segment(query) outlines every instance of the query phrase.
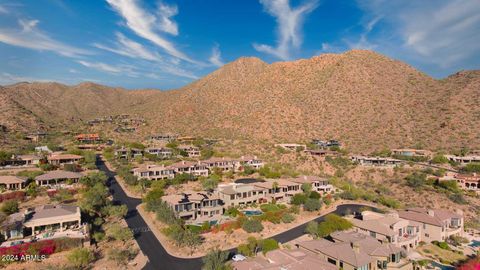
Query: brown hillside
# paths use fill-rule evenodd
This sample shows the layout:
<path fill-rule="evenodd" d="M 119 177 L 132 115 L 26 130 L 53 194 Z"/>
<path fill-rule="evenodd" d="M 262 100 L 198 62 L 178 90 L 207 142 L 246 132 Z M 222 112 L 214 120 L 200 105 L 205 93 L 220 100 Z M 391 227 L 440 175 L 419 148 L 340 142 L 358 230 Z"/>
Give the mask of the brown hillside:
<path fill-rule="evenodd" d="M 370 51 L 355 50 L 340 54 L 329 54 L 297 61 L 268 64 L 256 58 L 240 58 L 197 81 L 180 89 L 164 92 L 152 90 L 130 91 L 86 83 L 71 87 L 54 83 L 42 84 L 18 84 L 0 89 L 0 101 L 2 105 L 0 124 L 11 127 L 13 122 L 6 120 L 15 109 L 19 114 L 13 124 L 27 122 L 23 127 L 31 127 L 31 118 L 54 126 L 56 121 L 68 122 L 117 113 L 133 113 L 142 115 L 150 122 L 143 132 L 173 131 L 186 134 L 229 137 L 245 137 L 259 140 L 264 139 L 276 141 L 307 141 L 313 137 L 326 138 L 337 138 L 345 142 L 349 148 L 357 152 L 366 152 L 384 147 L 393 147 L 421 145 L 433 149 L 465 146 L 476 147 L 480 146 L 480 135 L 478 129 L 480 125 L 480 72 L 462 72 L 443 80 L 436 80 L 403 63 Z"/>

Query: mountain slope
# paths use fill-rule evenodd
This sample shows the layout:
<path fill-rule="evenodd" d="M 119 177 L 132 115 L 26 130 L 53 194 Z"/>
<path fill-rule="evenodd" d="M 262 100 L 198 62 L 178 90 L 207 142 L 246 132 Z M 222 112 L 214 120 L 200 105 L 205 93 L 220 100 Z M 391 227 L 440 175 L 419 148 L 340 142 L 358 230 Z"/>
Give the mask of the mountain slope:
<path fill-rule="evenodd" d="M 365 152 L 386 147 L 396 147 L 420 145 L 428 148 L 469 146 L 477 148 L 480 144 L 480 137 L 478 129 L 480 118 L 479 88 L 480 76 L 478 71 L 459 73 L 443 80 L 436 80 L 403 63 L 370 51 L 355 50 L 340 54 L 328 54 L 298 61 L 267 64 L 256 58 L 240 58 L 197 81 L 180 89 L 162 92 L 153 90 L 137 91 L 128 91 L 91 84 L 82 84 L 72 87 L 55 84 L 19 84 L 0 89 L 0 100 L 13 110 L 23 107 L 25 118 L 33 117 L 49 124 L 51 120 L 68 122 L 117 113 L 132 113 L 144 116 L 151 123 L 143 129 L 143 133 L 172 131 L 187 134 L 226 137 L 243 137 L 257 140 L 286 141 L 308 140 L 313 137 L 324 138 L 336 138 L 345 142 L 349 148 L 357 152 Z M 6 113 L 1 110 L 0 115 L 3 120 Z"/>

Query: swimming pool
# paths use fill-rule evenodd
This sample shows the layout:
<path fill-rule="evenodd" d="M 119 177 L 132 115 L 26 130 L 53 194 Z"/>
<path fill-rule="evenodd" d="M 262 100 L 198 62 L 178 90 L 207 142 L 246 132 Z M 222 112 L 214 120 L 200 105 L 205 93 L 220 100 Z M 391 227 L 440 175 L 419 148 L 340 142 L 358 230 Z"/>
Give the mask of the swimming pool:
<path fill-rule="evenodd" d="M 467 246 L 474 247 L 480 247 L 480 241 L 474 240 Z"/>
<path fill-rule="evenodd" d="M 262 211 L 256 210 L 244 210 L 246 211 L 241 211 L 247 216 L 257 216 L 262 214 Z"/>
<path fill-rule="evenodd" d="M 432 261 L 431 264 L 432 266 L 440 268 L 442 270 L 455 270 L 455 267 L 447 265 L 444 265 L 439 263 L 435 261 Z"/>

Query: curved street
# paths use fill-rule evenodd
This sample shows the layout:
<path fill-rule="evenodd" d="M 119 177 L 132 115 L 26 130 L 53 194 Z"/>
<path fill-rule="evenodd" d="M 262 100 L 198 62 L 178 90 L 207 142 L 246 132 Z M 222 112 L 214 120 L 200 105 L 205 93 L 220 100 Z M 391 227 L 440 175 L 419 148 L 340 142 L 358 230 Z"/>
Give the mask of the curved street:
<path fill-rule="evenodd" d="M 114 202 L 127 205 L 129 211 L 125 219 L 130 229 L 134 232 L 135 238 L 144 254 L 147 256 L 149 261 L 143 269 L 168 270 L 197 270 L 201 268 L 202 262 L 201 258 L 196 258 L 188 259 L 175 257 L 168 254 L 161 244 L 150 230 L 148 226 L 136 209 L 137 206 L 141 203 L 140 199 L 128 197 L 121 187 L 116 181 L 114 177 L 115 173 L 109 170 L 101 159 L 97 158 L 97 167 L 107 175 L 108 179 L 107 184 L 113 197 Z M 304 234 L 306 224 L 303 224 L 272 237 L 279 242 L 284 243 L 292 240 Z M 359 210 L 364 205 L 356 204 L 340 205 L 333 213 L 343 215 L 347 212 L 354 212 Z M 314 221 L 323 221 L 324 216 L 320 216 Z"/>

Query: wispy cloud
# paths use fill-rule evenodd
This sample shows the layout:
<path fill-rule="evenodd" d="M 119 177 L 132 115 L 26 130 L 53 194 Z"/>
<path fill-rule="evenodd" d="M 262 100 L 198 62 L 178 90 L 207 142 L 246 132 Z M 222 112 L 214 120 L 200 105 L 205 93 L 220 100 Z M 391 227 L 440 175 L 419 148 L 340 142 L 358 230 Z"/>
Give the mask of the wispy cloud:
<path fill-rule="evenodd" d="M 0 14 L 8 14 L 9 13 L 6 7 L 5 7 L 1 5 L 0 6 Z"/>
<path fill-rule="evenodd" d="M 78 57 L 84 55 L 91 55 L 89 51 L 71 46 L 55 40 L 38 28 L 39 20 L 19 20 L 20 29 L 8 29 L 4 28 L 0 29 L 0 42 L 15 46 L 27 48 L 35 50 L 46 51 L 50 51 L 68 57 Z"/>
<path fill-rule="evenodd" d="M 190 58 L 185 54 L 176 48 L 174 44 L 163 37 L 159 33 L 160 31 L 172 34 L 178 34 L 178 28 L 170 19 L 173 14 L 176 14 L 178 10 L 171 8 L 173 7 L 163 6 L 169 8 L 160 8 L 157 16 L 142 8 L 136 0 L 106 0 L 109 5 L 124 19 L 127 27 L 129 28 L 139 36 L 150 41 L 165 50 L 169 54 L 188 62 L 195 63 L 195 61 Z"/>
<path fill-rule="evenodd" d="M 164 3 L 160 2 L 158 8 L 158 13 L 159 19 L 158 17 L 159 24 L 158 26 L 161 31 L 177 36 L 178 34 L 178 26 L 176 22 L 171 19 L 174 16 L 178 14 L 178 7 L 175 5 L 168 5 Z"/>
<path fill-rule="evenodd" d="M 7 85 L 16 83 L 21 82 L 48 82 L 53 80 L 38 78 L 23 76 L 16 75 L 5 72 L 1 72 L 3 73 L 0 73 L 0 85 Z"/>
<path fill-rule="evenodd" d="M 407 2 L 399 0 L 370 0 L 368 1 L 359 1 L 359 5 L 367 12 L 367 16 L 374 18 L 380 16 L 386 21 L 393 35 L 400 37 L 404 49 L 426 62 L 435 63 L 446 67 L 457 64 L 464 60 L 480 55 L 480 15 L 480 1 L 460 0 L 416 1 Z M 379 38 L 385 39 L 387 37 L 383 36 Z"/>
<path fill-rule="evenodd" d="M 80 60 L 79 59 L 78 63 L 86 67 L 94 69 L 103 72 L 109 73 L 115 75 L 119 75 L 124 74 L 130 77 L 138 77 L 138 72 L 136 72 L 134 67 L 126 65 L 112 65 L 100 62 L 91 62 Z"/>
<path fill-rule="evenodd" d="M 125 56 L 132 58 L 139 58 L 151 61 L 159 61 L 162 59 L 160 55 L 155 52 L 150 51 L 141 44 L 129 39 L 122 34 L 118 32 L 116 33 L 117 41 L 117 45 L 114 47 L 96 43 L 93 44 L 95 47 Z"/>
<path fill-rule="evenodd" d="M 277 19 L 277 33 L 278 39 L 276 48 L 269 45 L 261 44 L 253 44 L 254 48 L 258 51 L 271 54 L 281 59 L 286 60 L 291 59 L 291 50 L 294 49 L 299 48 L 302 42 L 301 30 L 306 16 L 318 7 L 318 0 L 308 0 L 299 6 L 294 8 L 290 6 L 289 0 L 260 0 L 260 2 L 264 7 L 265 11 Z"/>
<path fill-rule="evenodd" d="M 223 59 L 222 61 L 220 49 L 218 44 L 216 44 L 212 49 L 212 54 L 210 58 L 209 57 L 209 62 L 214 65 L 218 67 L 223 66 L 224 64 Z"/>

